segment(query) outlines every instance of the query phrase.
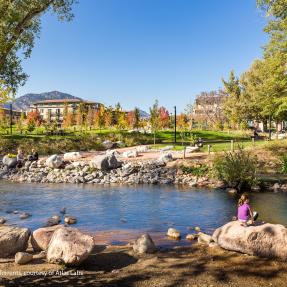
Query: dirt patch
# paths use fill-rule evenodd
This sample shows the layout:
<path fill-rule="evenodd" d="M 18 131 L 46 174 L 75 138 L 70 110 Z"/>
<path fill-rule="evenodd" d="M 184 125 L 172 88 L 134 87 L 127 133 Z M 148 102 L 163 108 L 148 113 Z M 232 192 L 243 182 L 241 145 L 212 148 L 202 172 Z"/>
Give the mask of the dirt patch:
<path fill-rule="evenodd" d="M 17 276 L 13 278 L 2 278 L 0 282 L 0 286 L 108 286 L 137 286 L 141 287 L 162 286 L 241 286 L 250 286 L 254 287 L 269 286 L 286 286 L 287 278 L 287 265 L 286 263 L 249 256 L 238 253 L 226 251 L 219 248 L 212 248 L 197 244 L 187 247 L 178 247 L 158 252 L 154 254 L 140 257 L 133 253 L 131 247 L 120 247 L 112 246 L 105 248 L 98 247 L 89 258 L 87 262 L 81 268 L 75 269 L 67 269 L 62 272 L 69 272 L 69 274 L 40 276 Z M 59 266 L 45 263 L 33 263 L 23 266 L 18 266 L 13 263 L 0 263 L 0 271 L 19 270 L 59 270 Z"/>

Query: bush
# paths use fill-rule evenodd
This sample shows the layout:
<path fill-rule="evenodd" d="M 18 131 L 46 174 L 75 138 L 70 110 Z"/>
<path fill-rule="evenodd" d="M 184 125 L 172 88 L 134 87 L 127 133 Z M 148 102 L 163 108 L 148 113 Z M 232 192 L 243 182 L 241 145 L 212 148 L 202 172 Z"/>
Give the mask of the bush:
<path fill-rule="evenodd" d="M 202 177 L 206 175 L 208 172 L 208 166 L 205 164 L 200 164 L 196 166 L 186 167 L 188 166 L 181 166 L 180 168 L 183 172 L 185 174 L 191 174 L 198 177 Z"/>
<path fill-rule="evenodd" d="M 287 174 L 287 155 L 284 155 L 282 158 L 282 172 L 285 174 Z"/>
<path fill-rule="evenodd" d="M 213 173 L 218 179 L 222 180 L 230 187 L 240 190 L 244 188 L 249 188 L 253 185 L 258 183 L 256 173 L 257 175 L 257 158 L 241 148 L 235 152 L 227 152 L 223 155 L 217 155 L 213 163 Z"/>

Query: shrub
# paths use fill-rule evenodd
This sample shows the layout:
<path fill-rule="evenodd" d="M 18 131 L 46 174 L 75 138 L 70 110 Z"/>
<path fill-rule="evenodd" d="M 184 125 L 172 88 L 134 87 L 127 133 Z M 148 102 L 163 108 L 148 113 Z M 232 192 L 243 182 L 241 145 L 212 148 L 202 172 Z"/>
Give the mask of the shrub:
<path fill-rule="evenodd" d="M 202 177 L 206 175 L 208 172 L 208 166 L 205 164 L 200 164 L 196 166 L 186 167 L 188 166 L 181 166 L 180 168 L 183 172 L 185 174 L 191 174 L 198 177 Z"/>
<path fill-rule="evenodd" d="M 253 185 L 257 183 L 257 178 L 256 176 L 257 172 L 256 168 L 257 164 L 257 158 L 251 154 L 251 153 L 240 148 L 237 152 L 225 152 L 224 155 L 217 155 L 213 163 L 213 173 L 218 179 L 222 180 L 229 186 L 236 189 L 241 190 L 244 188 L 249 188 Z"/>
<path fill-rule="evenodd" d="M 286 174 L 287 174 L 287 155 L 284 155 L 282 158 L 282 172 Z"/>

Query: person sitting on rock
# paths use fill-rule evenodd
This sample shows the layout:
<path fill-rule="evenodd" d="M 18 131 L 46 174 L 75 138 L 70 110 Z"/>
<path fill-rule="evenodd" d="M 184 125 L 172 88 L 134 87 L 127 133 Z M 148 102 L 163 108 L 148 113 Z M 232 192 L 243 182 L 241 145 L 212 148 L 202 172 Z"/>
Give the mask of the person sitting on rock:
<path fill-rule="evenodd" d="M 18 149 L 17 158 L 17 167 L 21 167 L 23 165 L 24 161 L 24 155 L 22 150 L 20 149 Z"/>
<path fill-rule="evenodd" d="M 254 222 L 254 215 L 252 210 L 249 204 L 249 197 L 245 192 L 240 198 L 238 202 L 238 213 L 237 217 L 242 226 L 247 226 L 249 222 L 250 223 L 253 224 Z"/>
<path fill-rule="evenodd" d="M 32 154 L 28 156 L 28 160 L 31 161 L 37 161 L 39 157 L 38 152 L 34 149 L 32 149 Z"/>

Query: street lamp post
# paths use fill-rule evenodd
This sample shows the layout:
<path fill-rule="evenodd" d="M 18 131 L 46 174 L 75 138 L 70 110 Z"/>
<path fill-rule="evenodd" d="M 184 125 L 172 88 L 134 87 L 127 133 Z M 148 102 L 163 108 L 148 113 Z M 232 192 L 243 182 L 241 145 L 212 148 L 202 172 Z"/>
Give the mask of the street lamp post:
<path fill-rule="evenodd" d="M 176 106 L 174 106 L 174 141 L 175 145 L 177 141 L 176 137 L 177 121 L 176 122 L 177 113 Z"/>

